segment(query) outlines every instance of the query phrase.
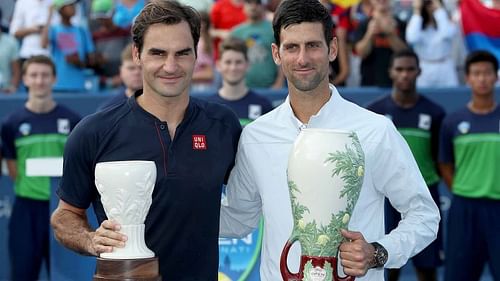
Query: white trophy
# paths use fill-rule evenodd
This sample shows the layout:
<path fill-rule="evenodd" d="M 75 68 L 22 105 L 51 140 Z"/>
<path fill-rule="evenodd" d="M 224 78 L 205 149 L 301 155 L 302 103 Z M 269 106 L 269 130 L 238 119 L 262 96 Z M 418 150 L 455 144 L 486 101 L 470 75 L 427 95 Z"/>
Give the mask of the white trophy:
<path fill-rule="evenodd" d="M 124 248 L 114 247 L 112 252 L 108 253 L 101 253 L 98 259 L 96 274 L 93 280 L 98 280 L 110 270 L 115 271 L 114 269 L 123 268 L 124 272 L 113 272 L 114 276 L 122 274 L 122 277 L 127 278 L 133 277 L 127 268 L 130 263 L 153 261 L 157 270 L 157 260 L 153 251 L 150 250 L 145 243 L 145 220 L 150 207 L 152 203 L 152 195 L 156 180 L 156 164 L 152 161 L 113 161 L 97 163 L 95 169 L 95 184 L 101 197 L 101 201 L 108 219 L 118 222 L 121 226 L 120 233 L 125 234 L 128 238 Z"/>

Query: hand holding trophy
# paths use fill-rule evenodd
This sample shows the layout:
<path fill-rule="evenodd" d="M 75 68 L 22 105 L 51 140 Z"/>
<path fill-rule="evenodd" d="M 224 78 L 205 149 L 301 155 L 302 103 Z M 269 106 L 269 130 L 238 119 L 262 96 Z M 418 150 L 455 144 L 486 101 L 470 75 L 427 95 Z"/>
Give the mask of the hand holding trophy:
<path fill-rule="evenodd" d="M 115 221 L 121 225 L 120 232 L 128 238 L 123 248 L 114 247 L 111 253 L 101 253 L 97 261 L 96 273 L 93 277 L 95 281 L 107 280 L 111 281 L 126 280 L 157 281 L 161 280 L 159 273 L 158 260 L 153 252 L 146 246 L 144 237 L 145 227 L 144 222 L 152 202 L 152 195 L 156 179 L 156 167 L 154 161 L 114 161 L 97 163 L 95 170 L 95 183 L 101 197 L 102 204 L 109 220 Z"/>

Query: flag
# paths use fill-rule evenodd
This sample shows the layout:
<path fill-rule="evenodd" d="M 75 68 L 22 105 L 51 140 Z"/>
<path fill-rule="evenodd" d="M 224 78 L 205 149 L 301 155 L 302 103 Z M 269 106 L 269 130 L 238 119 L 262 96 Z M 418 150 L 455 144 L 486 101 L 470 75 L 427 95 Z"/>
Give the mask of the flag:
<path fill-rule="evenodd" d="M 466 44 L 469 51 L 480 50 L 486 50 L 492 52 L 500 61 L 500 10 L 492 9 L 485 6 L 478 0 L 462 0 L 460 6 L 462 26 Z"/>

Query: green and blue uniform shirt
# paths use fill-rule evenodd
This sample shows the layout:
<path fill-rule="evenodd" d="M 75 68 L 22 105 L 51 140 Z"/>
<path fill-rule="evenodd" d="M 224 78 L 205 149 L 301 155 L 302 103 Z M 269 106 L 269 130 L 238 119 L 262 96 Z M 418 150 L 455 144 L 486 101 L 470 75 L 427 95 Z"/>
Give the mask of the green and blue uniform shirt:
<path fill-rule="evenodd" d="M 386 116 L 392 121 L 408 144 L 417 163 L 421 173 L 425 181 L 428 186 L 439 182 L 440 178 L 437 168 L 437 153 L 440 127 L 445 114 L 444 109 L 424 96 L 420 95 L 419 99 L 413 107 L 409 108 L 402 108 L 396 104 L 390 95 L 381 98 L 368 105 L 367 109 Z"/>
<path fill-rule="evenodd" d="M 37 200 L 50 200 L 50 178 L 43 176 L 26 176 L 26 160 L 34 158 L 62 157 L 66 141 L 71 131 L 80 120 L 80 116 L 72 111 L 61 105 L 57 105 L 54 109 L 47 113 L 35 113 L 30 111 L 25 107 L 7 116 L 2 126 L 1 134 L 2 142 L 2 153 L 5 159 L 16 160 L 17 168 L 17 176 L 15 180 L 15 194 L 20 197 Z"/>
<path fill-rule="evenodd" d="M 439 160 L 443 163 L 454 163 L 454 174 L 452 192 L 457 195 L 469 198 L 480 198 L 500 200 L 500 107 L 498 107 L 491 113 L 482 115 L 471 112 L 468 108 L 464 107 L 446 117 L 441 131 Z"/>

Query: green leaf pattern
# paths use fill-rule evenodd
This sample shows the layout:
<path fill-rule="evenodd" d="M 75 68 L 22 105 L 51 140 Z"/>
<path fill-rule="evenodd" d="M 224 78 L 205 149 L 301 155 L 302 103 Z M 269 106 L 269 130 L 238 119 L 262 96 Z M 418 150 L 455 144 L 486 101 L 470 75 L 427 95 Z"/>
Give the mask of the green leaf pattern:
<path fill-rule="evenodd" d="M 303 219 L 304 214 L 310 210 L 307 207 L 302 205 L 298 202 L 296 194 L 300 193 L 300 190 L 292 180 L 288 182 L 292 206 L 295 227 L 294 227 L 292 236 L 298 237 L 301 244 L 301 248 L 310 255 L 317 256 L 336 256 L 339 246 L 343 239 L 338 229 L 342 228 L 346 229 L 351 215 L 359 195 L 363 181 L 364 169 L 364 154 L 359 141 L 355 133 L 351 133 L 349 137 L 352 141 L 352 145 L 346 145 L 344 151 L 337 151 L 329 154 L 325 162 L 336 163 L 335 167 L 332 172 L 332 177 L 339 176 L 345 184 L 340 193 L 341 198 L 347 196 L 347 204 L 346 209 L 332 215 L 328 225 L 317 225 L 315 220 L 305 223 Z"/>

